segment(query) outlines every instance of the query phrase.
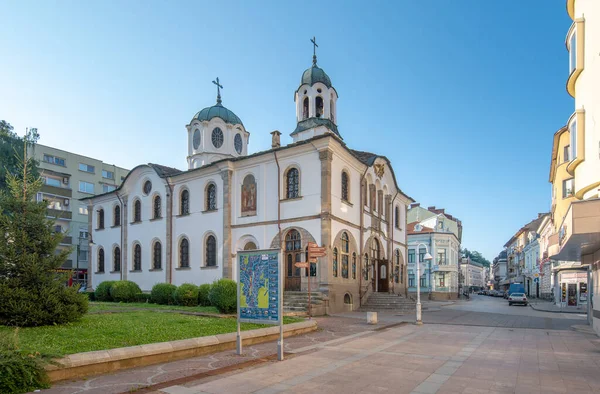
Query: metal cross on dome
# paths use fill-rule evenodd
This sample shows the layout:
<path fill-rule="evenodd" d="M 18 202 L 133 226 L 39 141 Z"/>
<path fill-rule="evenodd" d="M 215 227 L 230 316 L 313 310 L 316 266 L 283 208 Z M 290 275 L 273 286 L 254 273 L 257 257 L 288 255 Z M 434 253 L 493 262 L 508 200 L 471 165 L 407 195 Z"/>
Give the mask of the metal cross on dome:
<path fill-rule="evenodd" d="M 219 79 L 217 76 L 216 80 L 214 80 L 211 82 L 217 86 L 218 95 L 217 96 L 217 104 L 221 104 L 222 100 L 221 101 L 220 89 L 221 89 L 224 87 L 220 84 Z"/>
<path fill-rule="evenodd" d="M 316 67 L 317 62 L 316 51 L 316 47 L 318 47 L 318 45 L 316 42 L 316 37 L 313 36 L 313 39 L 309 40 L 313 43 L 313 65 L 315 65 Z"/>

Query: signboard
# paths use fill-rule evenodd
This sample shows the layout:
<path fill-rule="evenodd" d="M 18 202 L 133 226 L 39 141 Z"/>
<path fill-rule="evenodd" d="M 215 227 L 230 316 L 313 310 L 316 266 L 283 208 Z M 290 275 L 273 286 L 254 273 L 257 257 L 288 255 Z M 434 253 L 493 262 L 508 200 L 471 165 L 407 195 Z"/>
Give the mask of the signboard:
<path fill-rule="evenodd" d="M 301 268 L 307 268 L 309 267 L 309 263 L 307 262 L 298 262 L 294 264 L 296 266 L 294 267 Z"/>
<path fill-rule="evenodd" d="M 242 251 L 238 252 L 238 271 L 239 275 L 238 288 L 238 321 L 243 322 L 274 324 L 279 324 L 281 319 L 281 296 L 282 284 L 279 260 L 279 249 L 274 250 Z"/>
<path fill-rule="evenodd" d="M 309 259 L 311 258 L 322 257 L 326 255 L 326 251 L 325 247 L 320 247 L 315 243 L 309 242 L 308 245 L 308 249 Z"/>
<path fill-rule="evenodd" d="M 534 279 L 534 283 L 539 283 L 539 278 L 537 277 L 535 278 Z"/>

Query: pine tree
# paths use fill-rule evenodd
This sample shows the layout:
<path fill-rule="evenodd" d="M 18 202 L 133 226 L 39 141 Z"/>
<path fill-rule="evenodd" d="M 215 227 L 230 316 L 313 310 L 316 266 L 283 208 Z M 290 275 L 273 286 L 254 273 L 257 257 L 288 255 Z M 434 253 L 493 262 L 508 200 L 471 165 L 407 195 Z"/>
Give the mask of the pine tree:
<path fill-rule="evenodd" d="M 35 197 L 42 185 L 41 178 L 32 176 L 28 169 L 27 148 L 34 135 L 28 131 L 25 140 L 23 156 L 18 160 L 21 176 L 7 173 L 7 189 L 0 196 L 0 324 L 14 326 L 32 326 L 60 324 L 79 319 L 87 310 L 87 295 L 78 293 L 76 287 L 65 287 L 66 277 L 56 271 L 68 258 L 69 250 L 56 251 L 64 235 L 53 231 L 53 222 L 46 218 L 46 207 L 44 203 L 35 201 Z"/>

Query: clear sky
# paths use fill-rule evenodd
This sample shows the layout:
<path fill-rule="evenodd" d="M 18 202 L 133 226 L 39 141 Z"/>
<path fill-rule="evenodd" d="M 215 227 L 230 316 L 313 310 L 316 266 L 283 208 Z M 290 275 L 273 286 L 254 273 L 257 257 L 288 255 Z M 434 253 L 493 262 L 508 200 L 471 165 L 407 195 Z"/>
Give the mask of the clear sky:
<path fill-rule="evenodd" d="M 251 133 L 249 152 L 270 148 L 270 131 L 280 129 L 287 144 L 295 125 L 294 95 L 302 73 L 312 62 L 311 36 L 317 36 L 319 65 L 327 72 L 339 94 L 337 126 L 349 147 L 388 156 L 392 163 L 401 189 L 424 206 L 436 205 L 464 221 L 463 247 L 481 251 L 490 261 L 519 227 L 550 208 L 551 191 L 548 177 L 553 133 L 563 125 L 573 111 L 573 102 L 564 89 L 568 73 L 568 55 L 563 42 L 570 23 L 563 0 L 504 1 L 500 0 L 344 1 L 42 1 L 0 0 L 0 116 L 22 133 L 26 127 L 38 127 L 43 144 L 97 158 L 126 168 L 150 162 L 186 169 L 186 126 L 197 111 L 214 104 L 216 93 L 212 80 L 218 76 L 223 84 L 223 104 L 236 113 Z"/>

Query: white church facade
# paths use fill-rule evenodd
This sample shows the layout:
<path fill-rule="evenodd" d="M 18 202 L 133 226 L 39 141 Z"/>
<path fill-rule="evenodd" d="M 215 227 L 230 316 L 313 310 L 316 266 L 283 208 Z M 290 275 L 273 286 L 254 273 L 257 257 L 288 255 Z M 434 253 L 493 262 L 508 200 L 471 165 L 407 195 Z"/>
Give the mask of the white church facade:
<path fill-rule="evenodd" d="M 92 289 L 105 280 L 128 280 L 136 282 L 146 292 L 156 283 L 210 283 L 222 277 L 238 280 L 235 265 L 237 253 L 242 250 L 277 248 L 282 250 L 285 291 L 306 291 L 310 279 L 312 291 L 321 291 L 327 301 L 327 311 L 331 313 L 358 308 L 371 292 L 407 293 L 406 213 L 412 199 L 399 189 L 390 161 L 382 156 L 350 149 L 344 142 L 337 128 L 337 93 L 326 73 L 318 67 L 313 56 L 313 65 L 303 73 L 301 83 L 295 94 L 297 128 L 291 133 L 293 143 L 280 146 L 280 132 L 272 132 L 272 149 L 248 155 L 249 133 L 236 115 L 223 106 L 219 92 L 216 105 L 197 112 L 186 127 L 188 140 L 188 169 L 183 171 L 154 164 L 141 165 L 132 169 L 118 190 L 88 198 L 91 268 L 88 277 L 88 288 Z M 294 263 L 305 261 L 308 242 L 314 242 L 326 248 L 327 255 L 307 269 L 296 268 Z"/>

